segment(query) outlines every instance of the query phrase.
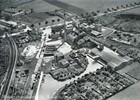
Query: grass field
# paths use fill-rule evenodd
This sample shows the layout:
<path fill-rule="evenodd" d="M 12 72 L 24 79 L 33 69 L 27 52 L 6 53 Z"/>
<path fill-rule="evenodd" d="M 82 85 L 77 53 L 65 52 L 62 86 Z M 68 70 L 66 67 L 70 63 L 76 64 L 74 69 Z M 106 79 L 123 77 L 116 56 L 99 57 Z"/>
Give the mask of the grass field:
<path fill-rule="evenodd" d="M 64 3 L 70 4 L 77 7 L 81 8 L 87 11 L 97 11 L 98 10 L 103 11 L 107 9 L 107 8 L 111 8 L 114 7 L 114 8 L 118 6 L 124 5 L 136 2 L 140 2 L 140 0 L 57 0 L 59 1 L 66 2 Z"/>
<path fill-rule="evenodd" d="M 43 12 L 52 11 L 56 9 L 60 9 L 59 8 L 46 2 L 42 0 L 36 0 L 28 3 L 26 3 L 22 5 L 18 6 L 18 8 L 25 9 L 27 10 L 34 9 L 34 11 L 39 12 Z"/>
<path fill-rule="evenodd" d="M 48 16 L 50 15 L 43 13 L 45 12 L 36 12 L 26 15 L 23 16 L 18 19 L 19 20 L 22 22 L 31 23 L 33 24 L 42 22 L 46 20 L 48 18 L 52 16 Z M 16 18 L 16 20 L 17 20 L 17 19 Z"/>

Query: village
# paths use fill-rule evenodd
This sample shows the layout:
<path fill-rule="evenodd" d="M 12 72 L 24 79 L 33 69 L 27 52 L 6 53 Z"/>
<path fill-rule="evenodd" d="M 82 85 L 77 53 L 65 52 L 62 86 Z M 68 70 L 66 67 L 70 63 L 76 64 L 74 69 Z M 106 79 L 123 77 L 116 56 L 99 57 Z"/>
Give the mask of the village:
<path fill-rule="evenodd" d="M 121 29 L 110 27 L 101 23 L 102 17 L 110 16 L 111 14 L 130 9 L 134 9 L 138 7 L 140 3 L 134 3 L 133 5 L 120 8 L 112 9 L 113 10 L 108 9 L 104 12 L 97 11 L 97 12 L 77 14 L 71 12 L 65 9 L 59 8 L 51 10 L 52 11 L 39 12 L 32 8 L 27 10 L 28 9 L 23 9 L 12 6 L 12 7 L 4 9 L 1 13 L 0 23 L 0 27 L 3 32 L 0 37 L 1 40 L 5 39 L 8 41 L 14 41 L 13 44 L 10 44 L 12 49 L 8 50 L 11 52 L 15 52 L 15 57 L 12 65 L 11 73 L 5 72 L 9 80 L 5 81 L 6 85 L 1 84 L 0 89 L 1 98 L 7 98 L 17 100 L 43 100 L 53 98 L 57 100 L 106 100 L 134 85 L 140 80 L 140 75 L 139 77 L 140 69 L 139 67 L 140 63 L 140 51 L 139 47 L 140 41 L 139 42 L 140 35 L 134 33 L 130 31 L 126 32 Z"/>

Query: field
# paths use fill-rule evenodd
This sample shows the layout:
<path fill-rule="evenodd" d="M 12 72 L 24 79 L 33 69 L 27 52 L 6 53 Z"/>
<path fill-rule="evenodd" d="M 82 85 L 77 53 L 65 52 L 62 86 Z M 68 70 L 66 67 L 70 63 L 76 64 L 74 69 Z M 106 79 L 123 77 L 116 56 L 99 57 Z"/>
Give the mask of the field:
<path fill-rule="evenodd" d="M 122 12 L 124 14 L 129 14 L 140 15 L 140 7 L 138 8 L 137 8 L 129 10 Z"/>
<path fill-rule="evenodd" d="M 18 20 L 22 22 L 36 24 L 34 23 L 39 23 L 45 21 L 47 18 L 52 17 L 47 14 L 42 12 L 35 12 L 27 15 L 25 15 L 24 16 L 17 18 L 19 19 L 16 18 L 15 20 Z"/>
<path fill-rule="evenodd" d="M 53 16 L 46 14 L 48 13 L 43 13 L 45 12 L 54 11 L 56 9 L 60 9 L 60 8 L 50 4 L 42 0 L 33 0 L 32 2 L 26 3 L 23 4 L 18 6 L 18 8 L 23 9 L 29 10 L 32 9 L 34 10 L 34 12 L 30 14 L 25 15 L 15 20 L 18 20 L 22 22 L 25 22 L 26 24 L 30 23 L 35 24 L 41 23 L 41 26 L 44 25 L 43 22 L 44 24 L 47 19 L 48 21 L 48 25 L 52 24 L 51 20 L 52 21 L 54 18 L 55 22 L 57 22 L 56 20 L 59 18 L 61 23 L 62 19 L 58 17 L 57 16 Z"/>
<path fill-rule="evenodd" d="M 122 91 L 117 94 L 113 96 L 106 100 L 140 100 L 140 94 L 139 96 L 140 90 L 140 82 L 139 82 L 135 84 Z"/>
<path fill-rule="evenodd" d="M 23 9 L 30 10 L 31 9 L 35 9 L 33 10 L 37 12 L 41 12 L 54 11 L 55 9 L 59 9 L 59 8 L 46 2 L 42 0 L 36 0 L 28 3 L 26 3 L 22 5 L 18 6 L 18 8 Z"/>
<path fill-rule="evenodd" d="M 66 2 L 64 3 L 70 4 L 77 7 L 81 8 L 87 11 L 97 11 L 98 10 L 103 11 L 107 9 L 108 8 L 112 8 L 112 7 L 116 8 L 114 7 L 124 5 L 136 2 L 139 2 L 139 0 L 57 0 L 59 1 Z"/>

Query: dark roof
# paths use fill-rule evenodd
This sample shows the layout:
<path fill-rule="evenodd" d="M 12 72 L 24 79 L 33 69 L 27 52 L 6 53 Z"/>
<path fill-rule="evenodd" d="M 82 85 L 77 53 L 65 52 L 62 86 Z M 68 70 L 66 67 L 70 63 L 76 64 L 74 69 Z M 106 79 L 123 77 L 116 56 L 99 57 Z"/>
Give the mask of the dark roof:
<path fill-rule="evenodd" d="M 79 36 L 77 35 L 76 34 L 72 32 L 73 33 L 68 34 L 68 37 L 72 39 L 75 39 Z"/>
<path fill-rule="evenodd" d="M 77 69 L 80 69 L 82 67 L 80 66 L 76 63 L 71 64 Z"/>
<path fill-rule="evenodd" d="M 83 44 L 85 41 L 84 39 L 80 39 L 77 43 L 79 45 Z"/>

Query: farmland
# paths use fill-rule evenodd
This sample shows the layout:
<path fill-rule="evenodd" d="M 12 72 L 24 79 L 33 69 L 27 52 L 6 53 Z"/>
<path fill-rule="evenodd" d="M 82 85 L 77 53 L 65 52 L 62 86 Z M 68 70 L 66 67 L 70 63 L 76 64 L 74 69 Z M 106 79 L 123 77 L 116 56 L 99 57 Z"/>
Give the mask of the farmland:
<path fill-rule="evenodd" d="M 42 21 L 47 20 L 45 19 L 51 17 L 47 14 L 42 12 L 36 12 L 26 15 L 23 16 L 18 18 L 19 19 L 16 18 L 15 20 L 20 20 L 22 22 L 36 24 L 34 23 L 44 22 Z"/>
<path fill-rule="evenodd" d="M 16 6 L 23 4 L 28 3 L 34 0 L 0 0 L 0 9 L 4 9 L 5 7 Z"/>
<path fill-rule="evenodd" d="M 55 9 L 59 9 L 59 8 L 46 2 L 42 0 L 36 0 L 31 2 L 18 6 L 18 8 L 23 9 L 30 10 L 31 9 L 35 9 L 33 10 L 37 12 L 41 12 L 54 11 Z"/>
<path fill-rule="evenodd" d="M 129 14 L 140 15 L 140 8 L 137 8 L 133 9 L 121 12 L 124 14 Z"/>
<path fill-rule="evenodd" d="M 97 11 L 98 10 L 103 11 L 107 9 L 107 8 L 111 8 L 114 7 L 114 8 L 118 6 L 124 5 L 136 2 L 139 2 L 139 0 L 57 0 L 68 4 L 70 4 L 77 7 L 81 8 L 87 11 Z"/>

